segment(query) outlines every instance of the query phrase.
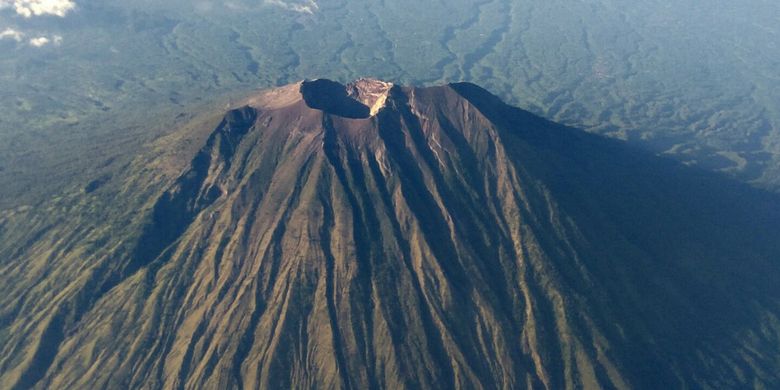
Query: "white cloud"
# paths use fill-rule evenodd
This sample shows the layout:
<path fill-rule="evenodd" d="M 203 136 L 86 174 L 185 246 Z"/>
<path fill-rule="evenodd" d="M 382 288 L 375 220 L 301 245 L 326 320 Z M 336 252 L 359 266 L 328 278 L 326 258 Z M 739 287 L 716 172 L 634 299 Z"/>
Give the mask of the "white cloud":
<path fill-rule="evenodd" d="M 318 6 L 315 0 L 308 0 L 304 3 L 296 3 L 287 1 L 279 0 L 265 0 L 265 3 L 271 5 L 281 7 L 287 10 L 301 13 L 312 14 L 318 10 Z"/>
<path fill-rule="evenodd" d="M 54 35 L 50 37 L 46 36 L 40 36 L 32 38 L 27 42 L 32 46 L 37 47 L 42 47 L 51 44 L 57 46 L 61 44 L 63 39 L 61 35 Z"/>
<path fill-rule="evenodd" d="M 24 34 L 23 33 L 17 30 L 15 30 L 11 28 L 7 28 L 1 32 L 0 33 L 0 40 L 8 39 L 12 39 L 20 43 L 24 36 Z"/>
<path fill-rule="evenodd" d="M 36 47 L 41 47 L 46 45 L 50 43 L 50 39 L 49 38 L 44 36 L 43 36 L 32 38 L 28 41 L 30 45 Z"/>
<path fill-rule="evenodd" d="M 0 9 L 7 8 L 13 8 L 16 13 L 26 18 L 29 18 L 33 16 L 52 15 L 61 17 L 65 16 L 77 6 L 73 0 L 0 0 Z"/>
<path fill-rule="evenodd" d="M 250 9 L 250 7 L 239 2 L 239 3 L 231 1 L 227 1 L 225 2 L 224 3 L 224 7 L 230 10 L 235 11 L 245 11 Z"/>
<path fill-rule="evenodd" d="M 52 35 L 40 35 L 34 36 L 27 40 L 27 44 L 34 47 L 42 47 L 51 44 L 58 46 L 62 43 L 63 39 L 61 35 L 54 34 Z M 33 35 L 11 28 L 7 28 L 0 32 L 0 40 L 11 39 L 20 43 L 29 35 Z"/>
<path fill-rule="evenodd" d="M 320 8 L 315 0 L 264 0 L 258 1 L 232 0 L 216 0 L 212 1 L 206 0 L 202 0 L 194 3 L 195 10 L 200 13 L 207 13 L 217 8 L 234 12 L 240 12 L 255 11 L 269 6 L 278 7 L 288 11 L 306 14 L 313 14 Z"/>

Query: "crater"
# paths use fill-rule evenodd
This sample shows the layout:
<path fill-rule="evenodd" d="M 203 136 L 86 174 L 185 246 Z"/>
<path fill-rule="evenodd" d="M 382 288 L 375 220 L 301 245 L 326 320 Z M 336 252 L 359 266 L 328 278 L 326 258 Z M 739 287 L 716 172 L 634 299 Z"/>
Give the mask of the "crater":
<path fill-rule="evenodd" d="M 367 106 L 370 110 L 369 114 L 372 116 L 376 115 L 385 105 L 389 92 L 394 84 L 380 80 L 363 78 L 347 85 L 347 91 L 349 96 Z"/>
<path fill-rule="evenodd" d="M 321 110 L 330 114 L 353 119 L 368 118 L 375 115 L 384 107 L 389 92 L 394 84 L 377 80 L 364 78 L 346 85 L 326 79 L 319 79 L 311 81 L 305 81 L 301 83 L 300 92 L 307 105 L 311 108 Z"/>

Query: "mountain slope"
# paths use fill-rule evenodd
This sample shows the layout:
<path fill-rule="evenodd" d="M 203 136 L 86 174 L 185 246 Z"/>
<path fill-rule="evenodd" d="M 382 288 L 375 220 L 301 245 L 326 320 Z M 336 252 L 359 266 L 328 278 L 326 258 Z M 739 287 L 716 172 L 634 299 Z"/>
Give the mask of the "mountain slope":
<path fill-rule="evenodd" d="M 473 84 L 425 88 L 405 88 L 366 79 L 346 87 L 323 79 L 260 93 L 226 115 L 213 131 L 178 135 L 203 140 L 199 150 L 139 161 L 93 197 L 77 194 L 50 207 L 6 212 L 1 219 L 0 382 L 4 388 L 558 388 L 780 387 L 780 320 L 778 202 L 775 197 L 626 148 L 621 144 L 559 126 L 506 105 Z M 58 207 L 63 220 L 41 222 Z"/>

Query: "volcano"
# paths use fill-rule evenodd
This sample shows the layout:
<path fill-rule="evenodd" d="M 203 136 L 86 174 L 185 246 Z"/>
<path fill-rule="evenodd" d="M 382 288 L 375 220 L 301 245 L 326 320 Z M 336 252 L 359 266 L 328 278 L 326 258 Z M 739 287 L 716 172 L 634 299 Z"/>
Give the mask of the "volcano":
<path fill-rule="evenodd" d="M 174 132 L 104 183 L 36 207 L 3 212 L 0 221 L 0 388 L 193 388 L 489 389 L 544 388 L 551 389 L 780 388 L 780 202 L 776 196 L 571 128 L 561 126 L 504 103 L 479 86 L 463 83 L 417 89 L 366 78 L 346 85 L 327 80 L 306 81 L 254 94 L 235 108 Z"/>

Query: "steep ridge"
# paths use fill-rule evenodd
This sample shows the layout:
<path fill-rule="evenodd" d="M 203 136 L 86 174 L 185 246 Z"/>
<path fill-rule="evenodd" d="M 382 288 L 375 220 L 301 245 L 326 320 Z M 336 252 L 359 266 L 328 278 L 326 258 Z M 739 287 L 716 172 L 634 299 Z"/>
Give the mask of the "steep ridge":
<path fill-rule="evenodd" d="M 47 302 L 20 299 L 16 289 L 0 300 L 0 384 L 8 388 L 635 388 L 772 388 L 780 386 L 780 291 L 779 201 L 773 196 L 630 149 L 621 144 L 557 125 L 505 104 L 477 86 L 465 84 L 413 89 L 367 80 L 346 86 L 327 80 L 313 80 L 261 93 L 226 115 L 180 175 L 162 190 L 142 192 L 127 184 L 117 197 L 118 207 L 146 204 L 128 223 L 108 218 L 101 224 L 122 226 L 124 234 L 107 229 L 101 246 L 125 249 L 91 253 L 73 249 L 90 234 L 64 237 L 71 243 L 53 253 L 48 245 L 0 246 L 3 286 L 19 279 L 35 291 L 63 283 L 62 292 Z M 67 220 L 42 230 L 31 242 L 42 242 L 71 228 Z M 45 273 L 24 265 L 25 259 L 50 257 Z M 7 227 L 19 219 L 0 219 L 0 243 L 12 236 Z M 133 172 L 127 183 L 139 183 Z"/>

